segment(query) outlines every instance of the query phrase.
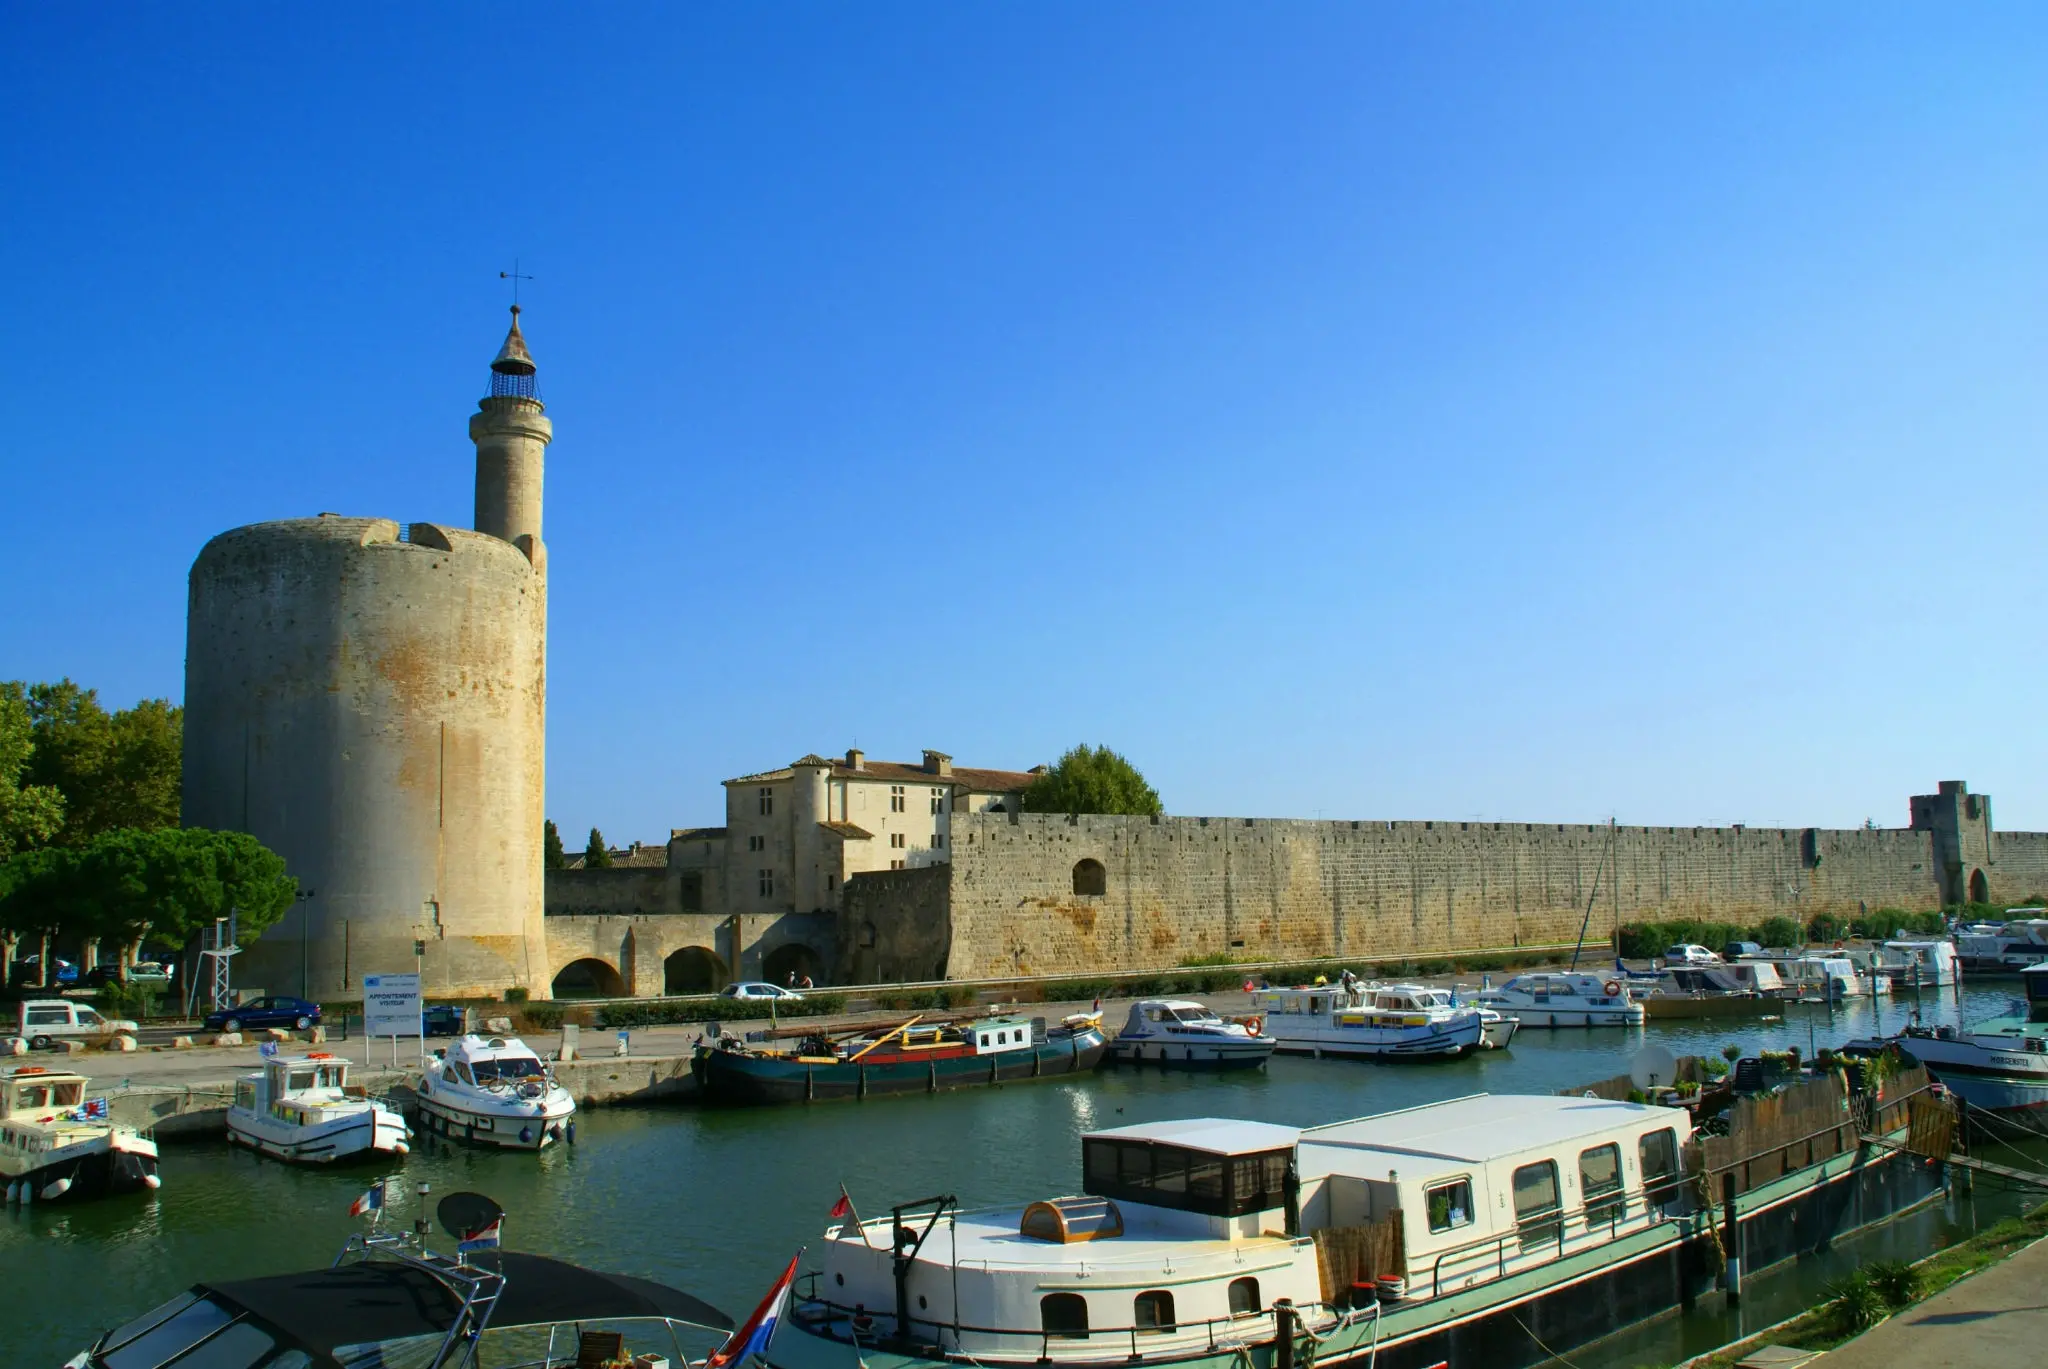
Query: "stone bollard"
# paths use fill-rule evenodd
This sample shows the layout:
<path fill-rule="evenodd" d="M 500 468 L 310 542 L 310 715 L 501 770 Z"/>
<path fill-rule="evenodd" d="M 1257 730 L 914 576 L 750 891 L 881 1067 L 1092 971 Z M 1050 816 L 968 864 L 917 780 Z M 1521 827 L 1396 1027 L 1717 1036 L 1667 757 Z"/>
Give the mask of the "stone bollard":
<path fill-rule="evenodd" d="M 508 1017 L 494 1017 L 487 1020 L 486 1024 L 486 1030 L 493 1035 L 508 1036 L 513 1033 L 512 1020 Z"/>
<path fill-rule="evenodd" d="M 223 1032 L 216 1035 L 212 1040 L 211 1045 L 218 1047 L 237 1047 L 244 1044 L 242 1033 L 237 1032 Z"/>
<path fill-rule="evenodd" d="M 57 1038 L 53 1043 L 53 1048 L 60 1052 L 67 1054 L 82 1054 L 88 1049 L 88 1043 L 84 1041 L 70 1038 Z"/>
<path fill-rule="evenodd" d="M 173 1049 L 190 1049 L 194 1047 L 193 1037 L 189 1035 L 177 1035 L 172 1038 L 169 1046 Z"/>
<path fill-rule="evenodd" d="M 111 1052 L 122 1053 L 137 1051 L 137 1044 L 135 1038 L 131 1035 L 124 1033 L 117 1033 L 102 1044 L 104 1049 Z"/>
<path fill-rule="evenodd" d="M 273 1027 L 265 1029 L 266 1038 L 273 1043 L 285 1043 L 294 1040 L 291 1031 L 287 1029 Z"/>
<path fill-rule="evenodd" d="M 324 1044 L 327 1038 L 325 1026 L 315 1025 L 307 1031 L 306 1038 L 309 1043 L 316 1044 Z"/>
<path fill-rule="evenodd" d="M 0 1040 L 0 1055 L 11 1056 L 20 1056 L 28 1053 L 28 1043 L 23 1039 L 16 1037 L 10 1037 Z"/>

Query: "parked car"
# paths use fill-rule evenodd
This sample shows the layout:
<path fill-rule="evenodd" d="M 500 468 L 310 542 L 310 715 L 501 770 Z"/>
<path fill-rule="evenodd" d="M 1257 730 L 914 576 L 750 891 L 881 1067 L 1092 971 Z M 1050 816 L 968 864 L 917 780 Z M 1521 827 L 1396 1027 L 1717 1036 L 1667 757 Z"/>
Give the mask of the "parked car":
<path fill-rule="evenodd" d="M 1724 945 L 1721 953 L 1724 960 L 1733 961 L 1747 955 L 1759 955 L 1763 949 L 1759 943 L 1751 941 L 1733 941 Z"/>
<path fill-rule="evenodd" d="M 459 1005 L 426 1005 L 422 1011 L 422 1033 L 427 1036 L 457 1036 L 462 1034 L 464 1023 L 464 1011 Z"/>
<path fill-rule="evenodd" d="M 1663 958 L 1668 965 L 1709 965 L 1722 963 L 1720 956 L 1703 946 L 1695 944 L 1674 945 L 1666 949 Z"/>
<path fill-rule="evenodd" d="M 129 965 L 126 979 L 130 985 L 157 988 L 168 986 L 172 977 L 169 967 L 161 963 L 144 961 Z M 104 963 L 94 967 L 85 977 L 85 983 L 93 988 L 120 981 L 118 965 Z"/>
<path fill-rule="evenodd" d="M 321 1022 L 320 1005 L 299 998 L 284 996 L 265 996 L 234 1007 L 209 1013 L 204 1019 L 205 1029 L 213 1031 L 237 1031 L 247 1028 L 283 1028 L 304 1030 Z"/>
<path fill-rule="evenodd" d="M 15 1019 L 15 1034 L 27 1041 L 33 1049 L 48 1049 L 58 1039 L 91 1037 L 114 1032 L 134 1033 L 138 1028 L 133 1021 L 106 1018 L 90 1005 L 64 999 L 43 999 L 21 1001 Z"/>
<path fill-rule="evenodd" d="M 32 986 L 42 982 L 41 956 L 32 954 L 18 959 L 15 963 L 12 982 L 17 986 Z M 48 985 L 76 985 L 81 974 L 77 965 L 61 958 L 52 957 L 52 967 Z"/>
<path fill-rule="evenodd" d="M 746 1001 L 775 1001 L 790 1002 L 801 1001 L 803 997 L 801 993 L 765 982 L 741 982 L 728 985 L 719 996 Z"/>

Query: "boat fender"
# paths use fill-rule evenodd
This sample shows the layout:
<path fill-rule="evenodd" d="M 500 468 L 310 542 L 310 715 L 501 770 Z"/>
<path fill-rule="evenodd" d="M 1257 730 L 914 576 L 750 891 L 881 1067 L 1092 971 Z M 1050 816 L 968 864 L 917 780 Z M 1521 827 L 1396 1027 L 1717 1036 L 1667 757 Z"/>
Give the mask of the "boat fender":
<path fill-rule="evenodd" d="M 161 1177 L 155 1173 L 146 1173 L 142 1175 L 142 1183 L 153 1192 L 161 1188 Z"/>
<path fill-rule="evenodd" d="M 1245 1019 L 1245 1025 L 1250 1035 L 1256 1037 L 1262 1035 L 1264 1023 L 1263 1016 L 1255 1014 Z"/>
<path fill-rule="evenodd" d="M 531 1143 L 533 1138 L 532 1129 L 529 1127 L 522 1127 L 519 1133 L 519 1139 L 522 1144 Z"/>
<path fill-rule="evenodd" d="M 1618 980 L 1607 980 L 1603 986 L 1603 991 L 1609 997 L 1619 996 L 1622 990 L 1622 986 Z"/>
<path fill-rule="evenodd" d="M 72 1180 L 68 1177 L 55 1180 L 43 1188 L 40 1196 L 46 1200 L 54 1200 L 62 1197 L 72 1188 Z"/>
<path fill-rule="evenodd" d="M 576 1133 L 576 1123 L 572 1120 L 565 1125 L 564 1133 L 566 1141 L 571 1145 L 575 1145 Z"/>
<path fill-rule="evenodd" d="M 401 1155 L 405 1155 L 409 1153 L 409 1146 L 406 1141 L 401 1140 L 393 1142 L 392 1147 L 394 1153 Z"/>

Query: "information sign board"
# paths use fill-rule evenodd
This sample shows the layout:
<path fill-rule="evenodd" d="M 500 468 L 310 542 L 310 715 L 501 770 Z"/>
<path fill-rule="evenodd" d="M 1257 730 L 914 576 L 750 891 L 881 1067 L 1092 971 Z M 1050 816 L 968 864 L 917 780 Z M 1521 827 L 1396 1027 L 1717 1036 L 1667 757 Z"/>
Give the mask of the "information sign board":
<path fill-rule="evenodd" d="M 364 1027 L 366 1036 L 422 1037 L 420 974 L 414 972 L 400 974 L 364 975 Z"/>

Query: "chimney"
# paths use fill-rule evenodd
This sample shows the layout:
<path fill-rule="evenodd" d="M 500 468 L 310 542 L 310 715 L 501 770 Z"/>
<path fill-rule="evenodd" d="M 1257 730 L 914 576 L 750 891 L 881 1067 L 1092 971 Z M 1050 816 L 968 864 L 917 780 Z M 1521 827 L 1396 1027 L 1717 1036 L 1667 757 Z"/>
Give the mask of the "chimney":
<path fill-rule="evenodd" d="M 943 752 L 927 749 L 923 753 L 923 769 L 929 773 L 939 776 L 950 776 L 952 772 L 951 757 Z"/>
<path fill-rule="evenodd" d="M 846 763 L 849 768 L 856 770 L 864 770 L 864 752 L 857 748 L 850 748 L 846 753 Z"/>

